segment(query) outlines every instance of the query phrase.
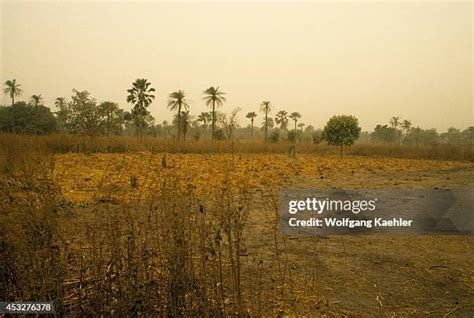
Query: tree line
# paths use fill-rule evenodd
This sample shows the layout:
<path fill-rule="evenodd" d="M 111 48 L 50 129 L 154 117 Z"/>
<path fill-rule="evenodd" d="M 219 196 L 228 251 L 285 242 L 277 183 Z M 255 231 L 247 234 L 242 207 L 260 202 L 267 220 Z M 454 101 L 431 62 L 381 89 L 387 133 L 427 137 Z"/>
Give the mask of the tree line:
<path fill-rule="evenodd" d="M 284 110 L 278 110 L 273 117 L 274 106 L 267 100 L 261 102 L 259 112 L 249 112 L 244 116 L 248 121 L 248 126 L 241 126 L 238 121 L 242 108 L 236 107 L 227 114 L 218 110 L 226 103 L 226 93 L 219 87 L 211 86 L 203 91 L 202 100 L 211 111 L 199 113 L 196 117 L 190 113 L 191 102 L 184 90 L 178 90 L 169 94 L 167 100 L 167 106 L 170 111 L 175 112 L 172 122 L 164 121 L 157 124 L 148 107 L 156 100 L 156 91 L 147 79 L 136 79 L 128 90 L 126 100 L 131 106 L 130 110 L 123 110 L 117 103 L 110 101 L 99 102 L 87 91 L 80 91 L 73 89 L 70 99 L 63 97 L 56 98 L 54 104 L 57 110 L 53 112 L 45 105 L 41 94 L 32 95 L 28 102 L 15 100 L 22 96 L 23 91 L 21 85 L 15 79 L 4 82 L 4 92 L 11 100 L 11 105 L 0 107 L 0 131 L 15 133 L 36 134 L 43 134 L 57 131 L 75 134 L 95 135 L 134 135 L 139 139 L 146 135 L 158 137 L 172 137 L 180 141 L 189 138 L 196 140 L 206 137 L 212 140 L 255 139 L 259 138 L 267 142 L 278 142 L 282 140 L 292 142 L 305 141 L 317 144 L 324 140 L 331 144 L 344 145 L 352 144 L 360 135 L 363 140 L 378 143 L 421 144 L 444 142 L 460 144 L 472 144 L 474 127 L 470 127 L 463 131 L 453 128 L 439 135 L 435 129 L 423 129 L 413 126 L 410 120 L 401 120 L 399 116 L 392 117 L 388 124 L 376 126 L 373 132 L 361 134 L 357 119 L 352 116 L 333 116 L 323 129 L 316 129 L 311 125 L 307 125 L 301 121 L 302 115 L 298 112 L 288 112 Z M 351 131 L 351 137 L 342 137 L 345 131 Z M 262 118 L 261 123 L 255 123 L 260 113 Z M 338 134 L 329 133 L 329 129 L 338 130 Z"/>
<path fill-rule="evenodd" d="M 73 89 L 73 93 L 69 101 L 64 97 L 57 97 L 54 104 L 57 110 L 53 113 L 49 108 L 45 106 L 41 95 L 32 95 L 29 102 L 19 102 L 14 99 L 21 97 L 23 92 L 21 85 L 14 79 L 5 82 L 4 93 L 11 97 L 11 106 L 4 106 L 0 108 L 0 130 L 7 132 L 40 134 L 58 131 L 91 135 L 115 135 L 133 132 L 139 139 L 146 135 L 171 135 L 179 140 L 185 139 L 191 129 L 195 131 L 193 138 L 199 138 L 199 133 L 206 133 L 209 127 L 211 140 L 233 139 L 236 129 L 240 128 L 238 117 L 242 109 L 238 107 L 227 114 L 217 110 L 226 102 L 225 93 L 218 87 L 212 86 L 203 91 L 203 102 L 210 108 L 210 112 L 202 112 L 196 118 L 189 113 L 190 103 L 185 92 L 181 90 L 173 92 L 168 95 L 167 105 L 170 110 L 176 112 L 171 124 L 164 120 L 161 124 L 155 124 L 155 119 L 150 113 L 148 109 L 155 99 L 155 90 L 147 79 L 138 79 L 133 82 L 131 88 L 127 90 L 127 102 L 133 107 L 128 111 L 121 109 L 117 103 L 109 101 L 99 102 L 87 91 L 80 91 Z M 288 121 L 293 119 L 295 126 L 292 134 L 296 134 L 297 124 L 301 116 L 298 112 L 289 114 L 285 111 L 278 112 L 274 121 L 269 115 L 273 109 L 270 101 L 262 101 L 260 110 L 266 118 L 261 125 L 265 141 L 278 141 L 280 136 L 274 131 L 269 135 L 269 130 L 274 128 L 276 122 L 282 131 L 288 132 Z M 249 112 L 246 116 L 250 121 L 250 136 L 254 139 L 254 121 L 257 116 L 257 112 Z M 304 124 L 300 123 L 298 127 L 302 130 Z"/>
<path fill-rule="evenodd" d="M 382 124 L 377 125 L 374 130 L 370 135 L 372 141 L 380 143 L 406 144 L 410 145 L 429 144 L 444 143 L 473 145 L 474 135 L 474 126 L 469 127 L 462 131 L 456 128 L 452 127 L 445 132 L 439 133 L 434 129 L 423 129 L 418 126 L 414 127 L 411 121 L 406 119 L 402 120 L 399 116 L 395 116 L 390 119 L 388 124 L 380 125 Z"/>

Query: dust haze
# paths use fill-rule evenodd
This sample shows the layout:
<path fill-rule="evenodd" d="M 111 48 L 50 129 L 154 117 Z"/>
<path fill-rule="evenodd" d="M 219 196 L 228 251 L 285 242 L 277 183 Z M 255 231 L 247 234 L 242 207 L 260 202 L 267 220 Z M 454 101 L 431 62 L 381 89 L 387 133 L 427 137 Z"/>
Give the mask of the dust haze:
<path fill-rule="evenodd" d="M 1 68 L 0 81 L 15 78 L 22 84 L 25 96 L 41 93 L 47 106 L 52 107 L 57 96 L 70 96 L 73 88 L 90 91 L 98 99 L 118 102 L 122 108 L 131 109 L 126 103 L 126 90 L 135 78 L 147 78 L 157 90 L 157 99 L 149 109 L 158 122 L 172 119 L 172 113 L 166 109 L 166 100 L 169 93 L 182 88 L 192 101 L 191 112 L 197 113 L 208 110 L 202 101 L 202 91 L 212 85 L 221 87 L 229 96 L 224 112 L 239 106 L 245 111 L 257 111 L 261 100 L 271 100 L 276 112 L 281 109 L 301 112 L 305 123 L 322 128 L 327 118 L 335 114 L 352 114 L 359 118 L 363 130 L 371 130 L 376 124 L 385 123 L 393 116 L 401 116 L 424 128 L 436 127 L 441 132 L 452 126 L 463 129 L 473 124 L 472 101 L 472 3 L 382 2 L 339 3 L 317 2 L 226 2 L 222 3 L 190 2 L 58 2 L 9 1 L 1 3 Z M 2 95 L 0 104 L 9 104 L 8 96 Z"/>

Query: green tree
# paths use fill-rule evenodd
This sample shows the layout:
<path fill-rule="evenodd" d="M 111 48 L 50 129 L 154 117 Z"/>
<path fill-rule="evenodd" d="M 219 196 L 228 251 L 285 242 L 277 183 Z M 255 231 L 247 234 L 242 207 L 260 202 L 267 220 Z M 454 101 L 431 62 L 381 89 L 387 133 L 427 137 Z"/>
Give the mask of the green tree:
<path fill-rule="evenodd" d="M 263 101 L 260 106 L 260 110 L 265 114 L 264 125 L 264 137 L 265 143 L 268 139 L 268 123 L 269 125 L 268 115 L 271 111 L 272 110 L 272 106 L 270 101 Z"/>
<path fill-rule="evenodd" d="M 100 116 L 97 105 L 96 99 L 91 97 L 89 91 L 78 91 L 73 88 L 73 94 L 69 103 L 68 106 L 70 112 L 68 121 L 67 122 L 67 129 L 73 133 L 81 133 L 89 135 L 94 135 L 99 133 L 100 129 Z"/>
<path fill-rule="evenodd" d="M 463 143 L 473 146 L 474 136 L 474 126 L 471 126 L 462 131 L 462 137 Z"/>
<path fill-rule="evenodd" d="M 247 112 L 246 118 L 250 119 L 251 123 L 251 137 L 253 141 L 254 135 L 254 120 L 257 116 L 258 115 L 254 112 L 249 112 L 248 114 Z"/>
<path fill-rule="evenodd" d="M 398 140 L 398 130 L 394 128 L 387 125 L 380 125 L 380 124 L 375 127 L 373 132 L 371 134 L 371 138 L 376 142 L 386 142 L 390 143 L 397 142 Z"/>
<path fill-rule="evenodd" d="M 356 117 L 349 115 L 338 115 L 332 117 L 327 123 L 323 131 L 323 136 L 326 141 L 331 145 L 336 145 L 340 146 L 340 154 L 342 159 L 343 153 L 343 145 L 349 146 L 353 144 L 358 138 L 360 134 L 361 128 L 359 127 L 358 120 Z"/>
<path fill-rule="evenodd" d="M 189 104 L 186 98 L 186 94 L 181 90 L 177 90 L 179 91 L 174 92 L 169 95 L 168 106 L 169 109 L 173 111 L 177 111 L 177 123 L 178 137 L 178 141 L 180 140 L 181 126 L 180 128 L 181 122 L 180 115 L 183 108 L 186 112 L 189 108 Z"/>
<path fill-rule="evenodd" d="M 225 134 L 223 129 L 219 128 L 218 127 L 215 131 L 215 140 L 222 141 L 220 140 L 225 140 L 226 138 Z"/>
<path fill-rule="evenodd" d="M 439 135 L 436 129 L 434 128 L 430 128 L 432 129 L 427 129 L 423 131 L 423 142 L 427 144 L 437 144 L 439 141 Z"/>
<path fill-rule="evenodd" d="M 49 108 L 42 106 L 35 107 L 27 104 L 24 102 L 16 102 L 14 105 L 0 108 L 0 130 L 6 132 L 30 134 L 43 134 L 52 132 L 56 130 L 56 121 Z"/>
<path fill-rule="evenodd" d="M 277 143 L 279 141 L 280 137 L 280 130 L 278 129 L 273 129 L 270 134 L 269 139 L 270 142 L 273 143 Z"/>
<path fill-rule="evenodd" d="M 212 133 L 211 139 L 214 140 L 215 129 L 216 123 L 216 115 L 215 111 L 216 107 L 222 106 L 226 99 L 223 95 L 227 94 L 219 90 L 219 87 L 215 87 L 211 86 L 203 92 L 204 96 L 203 99 L 208 107 L 212 105 L 212 122 L 211 135 Z"/>
<path fill-rule="evenodd" d="M 434 144 L 438 142 L 439 140 L 439 135 L 436 130 L 437 129 L 427 129 L 425 130 L 419 127 L 415 127 L 415 128 L 410 129 L 409 134 L 406 136 L 405 141 L 408 144 L 416 144 L 414 145 L 423 144 Z"/>
<path fill-rule="evenodd" d="M 12 80 L 8 80 L 3 84 L 7 87 L 4 88 L 4 93 L 8 95 L 11 98 L 12 102 L 12 107 L 15 103 L 15 97 L 19 97 L 21 96 L 23 92 L 21 88 L 20 89 L 21 84 L 17 83 L 15 78 Z"/>
<path fill-rule="evenodd" d="M 105 101 L 98 105 L 98 115 L 100 118 L 100 125 L 104 133 L 108 136 L 112 133 L 117 134 L 121 132 L 123 123 L 123 119 L 124 115 L 118 104 L 110 101 Z"/>
<path fill-rule="evenodd" d="M 5 132 L 14 132 L 13 129 L 13 119 L 12 117 L 11 106 L 1 106 L 0 104 L 0 131 Z"/>
<path fill-rule="evenodd" d="M 34 133 L 38 134 L 42 134 L 49 133 L 56 131 L 57 127 L 57 123 L 54 115 L 48 107 L 41 105 L 39 105 L 32 110 L 32 121 L 34 122 L 33 126 L 35 126 Z"/>
<path fill-rule="evenodd" d="M 123 114 L 123 118 L 125 126 L 127 129 L 130 128 L 131 125 L 133 125 L 133 116 L 130 111 L 124 111 Z"/>
<path fill-rule="evenodd" d="M 451 126 L 448 130 L 440 135 L 441 139 L 446 142 L 452 144 L 458 144 L 462 142 L 462 134 L 460 130 L 456 128 L 452 127 Z"/>
<path fill-rule="evenodd" d="M 136 79 L 132 84 L 132 88 L 127 90 L 128 94 L 127 98 L 127 102 L 134 104 L 131 113 L 133 122 L 135 126 L 137 135 L 138 138 L 142 138 L 144 128 L 147 127 L 149 119 L 150 118 L 148 108 L 155 98 L 154 91 L 155 93 L 155 89 L 151 87 L 151 83 L 146 80 L 148 79 Z"/>
<path fill-rule="evenodd" d="M 319 145 L 323 138 L 323 134 L 321 130 L 319 129 L 317 130 L 312 130 L 311 133 L 311 137 L 313 144 L 317 145 L 318 143 Z"/>

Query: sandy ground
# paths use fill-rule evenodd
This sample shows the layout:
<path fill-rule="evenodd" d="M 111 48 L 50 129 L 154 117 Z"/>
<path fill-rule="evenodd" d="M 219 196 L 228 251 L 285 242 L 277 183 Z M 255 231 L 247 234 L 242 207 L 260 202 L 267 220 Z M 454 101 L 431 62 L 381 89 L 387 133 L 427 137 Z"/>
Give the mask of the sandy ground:
<path fill-rule="evenodd" d="M 413 317 L 427 316 L 442 317 L 474 317 L 474 265 L 473 236 L 421 236 L 399 237 L 371 236 L 331 236 L 324 238 L 292 237 L 282 237 L 278 230 L 276 241 L 274 228 L 261 221 L 273 218 L 275 213 L 263 208 L 250 215 L 246 229 L 246 257 L 251 268 L 246 274 L 255 277 L 254 281 L 258 281 L 259 270 L 273 272 L 273 280 L 262 282 L 262 294 L 275 299 L 274 309 L 266 308 L 262 311 L 270 316 L 276 314 L 291 316 L 352 316 Z M 391 187 L 408 188 L 474 188 L 474 168 L 439 171 L 380 172 L 333 175 L 329 178 L 302 178 L 290 180 L 291 187 L 312 188 L 325 187 L 368 188 L 387 188 Z M 275 242 L 277 246 L 279 258 L 275 258 Z"/>

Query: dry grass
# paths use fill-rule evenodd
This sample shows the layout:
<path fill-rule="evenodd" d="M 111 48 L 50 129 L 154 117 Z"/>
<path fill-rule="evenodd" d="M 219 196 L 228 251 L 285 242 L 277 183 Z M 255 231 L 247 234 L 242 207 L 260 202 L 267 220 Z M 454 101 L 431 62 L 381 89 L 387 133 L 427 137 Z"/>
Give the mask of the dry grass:
<path fill-rule="evenodd" d="M 408 145 L 392 145 L 361 144 L 353 146 L 349 153 L 357 156 L 375 156 L 384 157 L 405 158 L 424 159 L 447 160 L 459 160 L 474 161 L 474 146 L 464 145 L 441 144 L 425 145 L 414 146 Z"/>
<path fill-rule="evenodd" d="M 1 273 L 2 281 L 1 298 L 13 300 L 50 300 L 55 302 L 57 310 L 62 314 L 135 316 L 141 313 L 166 316 L 226 316 L 230 314 L 244 315 L 249 311 L 241 288 L 241 245 L 244 225 L 249 206 L 249 195 L 246 184 L 232 188 L 225 177 L 211 200 L 198 193 L 175 173 L 175 169 L 154 167 L 141 174 L 139 180 L 129 184 L 119 203 L 109 200 L 116 194 L 102 182 L 94 194 L 95 203 L 65 201 L 53 176 L 54 158 L 39 149 L 29 150 L 12 147 L 2 154 L 2 189 L 1 206 L 2 260 Z M 108 177 L 120 178 L 127 171 L 107 170 Z M 143 186 L 153 184 L 155 191 Z M 156 174 L 164 175 L 159 180 Z"/>
<path fill-rule="evenodd" d="M 323 181 L 357 174 L 399 173 L 426 170 L 472 169 L 472 163 L 463 161 L 416 160 L 385 158 L 348 157 L 341 159 L 329 154 L 322 156 L 302 152 L 295 158 L 276 153 L 281 145 L 263 145 L 271 151 L 248 151 L 258 144 L 241 144 L 241 153 L 208 147 L 231 147 L 225 143 L 214 145 L 204 142 L 202 153 L 173 153 L 179 148 L 164 148 L 166 155 L 158 149 L 143 151 L 151 145 L 173 145 L 170 141 L 146 140 L 137 144 L 134 139 L 66 139 L 62 136 L 28 138 L 4 135 L 0 137 L 1 143 L 9 147 L 1 147 L 0 212 L 1 255 L 0 260 L 0 299 L 53 301 L 61 315 L 76 316 L 213 316 L 276 316 L 284 313 L 315 312 L 335 316 L 348 313 L 327 300 L 318 283 L 312 258 L 302 274 L 293 252 L 299 248 L 279 233 L 276 209 L 279 187 L 297 185 L 300 178 L 311 178 Z M 93 153 L 90 147 L 103 146 L 105 141 L 122 144 L 127 141 L 134 150 L 129 153 Z M 62 143 L 84 145 L 72 153 L 53 154 L 50 150 Z M 264 250 L 256 254 L 254 247 L 267 231 L 272 240 L 263 242 Z M 265 221 L 265 227 L 254 224 L 257 214 Z M 200 149 L 195 144 L 180 145 L 189 149 Z"/>
<path fill-rule="evenodd" d="M 275 153 L 288 154 L 292 146 L 286 142 L 272 143 L 264 143 L 260 141 L 254 141 L 238 140 L 233 142 L 221 141 L 212 142 L 208 140 L 202 140 L 198 141 L 190 140 L 178 143 L 172 139 L 154 138 L 148 137 L 138 140 L 133 137 L 122 136 L 106 137 L 74 136 L 76 135 L 59 134 L 39 136 L 26 136 L 6 134 L 0 134 L 0 145 L 5 148 L 14 143 L 21 143 L 41 145 L 53 153 L 82 153 L 86 154 L 99 153 L 124 153 L 149 151 L 155 153 L 199 153 L 203 154 L 210 153 Z M 344 152 L 347 155 L 424 159 L 474 161 L 474 146 L 442 144 L 411 146 L 407 145 L 385 144 L 358 144 L 345 148 Z M 317 145 L 308 142 L 298 144 L 296 153 L 305 154 L 332 155 L 339 155 L 339 148 L 335 146 L 329 146 L 324 143 Z"/>

